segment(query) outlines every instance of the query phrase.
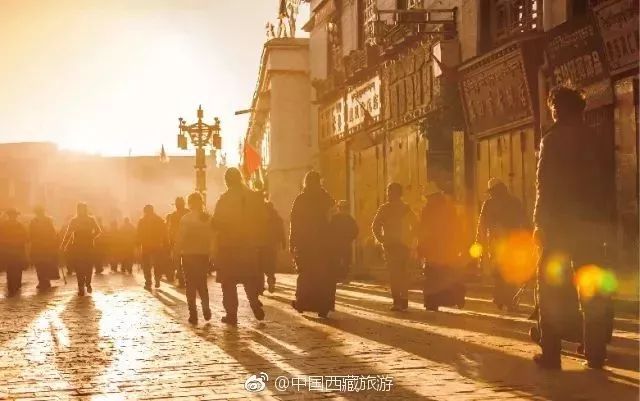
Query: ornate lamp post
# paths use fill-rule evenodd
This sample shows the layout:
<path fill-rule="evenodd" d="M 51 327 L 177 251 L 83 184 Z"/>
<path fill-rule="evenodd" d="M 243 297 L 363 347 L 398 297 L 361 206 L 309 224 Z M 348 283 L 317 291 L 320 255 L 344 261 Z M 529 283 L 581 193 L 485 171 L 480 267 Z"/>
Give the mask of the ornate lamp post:
<path fill-rule="evenodd" d="M 201 194 L 206 205 L 206 147 L 211 145 L 214 151 L 218 151 L 221 149 L 220 120 L 215 116 L 213 125 L 209 125 L 203 122 L 203 111 L 200 105 L 197 111 L 198 122 L 189 125 L 181 118 L 179 118 L 178 148 L 186 150 L 190 139 L 191 143 L 196 149 L 196 161 L 195 165 L 196 175 L 196 191 Z"/>

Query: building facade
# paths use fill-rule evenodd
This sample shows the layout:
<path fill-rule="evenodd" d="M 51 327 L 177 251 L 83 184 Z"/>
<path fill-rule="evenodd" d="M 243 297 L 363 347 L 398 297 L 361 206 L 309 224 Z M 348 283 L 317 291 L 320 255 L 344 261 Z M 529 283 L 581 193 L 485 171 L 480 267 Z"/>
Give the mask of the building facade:
<path fill-rule="evenodd" d="M 259 154 L 260 167 L 250 173 L 248 179 L 254 189 L 263 190 L 285 222 L 287 228 L 292 204 L 301 189 L 304 175 L 317 165 L 317 141 L 312 138 L 311 125 L 311 90 L 309 74 L 309 38 L 272 38 L 265 43 L 262 55 L 258 81 L 252 104 L 250 119 L 244 145 Z M 245 148 L 243 163 L 247 169 L 247 152 Z"/>
<path fill-rule="evenodd" d="M 552 124 L 546 106 L 547 93 L 556 84 L 569 84 L 583 90 L 588 96 L 587 120 L 610 144 L 603 151 L 609 159 L 612 236 L 619 264 L 637 266 L 638 234 L 638 5 L 633 0 L 485 0 L 463 1 L 396 0 L 310 0 L 311 18 L 304 28 L 310 33 L 309 47 L 312 86 L 311 129 L 319 144 L 319 162 L 326 186 L 336 199 L 348 199 L 363 234 L 358 241 L 357 254 L 360 264 L 371 266 L 367 251 L 372 248 L 368 228 L 378 206 L 384 201 L 384 187 L 393 180 L 405 187 L 406 199 L 417 212 L 423 203 L 423 188 L 431 182 L 455 196 L 471 227 L 486 196 L 487 180 L 500 177 L 531 213 L 535 202 L 535 176 L 540 139 Z"/>
<path fill-rule="evenodd" d="M 400 182 L 405 190 L 405 199 L 417 213 L 422 208 L 424 187 L 431 181 L 451 193 L 455 189 L 453 136 L 465 129 L 456 84 L 457 67 L 463 51 L 460 37 L 471 33 L 459 31 L 461 15 L 456 8 L 463 1 L 432 1 L 320 0 L 311 2 L 311 19 L 304 27 L 310 34 L 311 77 L 313 88 L 312 127 L 319 144 L 319 160 L 326 187 L 336 199 L 347 199 L 361 231 L 356 248 L 357 265 L 370 269 L 381 262 L 369 228 L 377 209 L 385 200 L 385 188 L 391 182 Z M 431 3 L 439 3 L 432 11 Z"/>
<path fill-rule="evenodd" d="M 531 0 L 513 1 L 493 0 L 480 2 L 474 12 L 463 14 L 463 25 L 478 25 L 477 51 L 466 56 L 459 69 L 459 89 L 464 111 L 469 145 L 476 150 L 466 171 L 473 175 L 473 189 L 470 197 L 471 211 L 477 214 L 484 196 L 486 181 L 492 177 L 500 177 L 531 213 L 535 198 L 535 173 L 540 140 L 552 124 L 545 102 L 550 89 L 556 85 L 569 85 L 582 90 L 587 98 L 586 121 L 603 137 L 603 154 L 608 160 L 612 246 L 610 250 L 618 267 L 638 266 L 638 33 L 638 2 L 622 0 Z"/>

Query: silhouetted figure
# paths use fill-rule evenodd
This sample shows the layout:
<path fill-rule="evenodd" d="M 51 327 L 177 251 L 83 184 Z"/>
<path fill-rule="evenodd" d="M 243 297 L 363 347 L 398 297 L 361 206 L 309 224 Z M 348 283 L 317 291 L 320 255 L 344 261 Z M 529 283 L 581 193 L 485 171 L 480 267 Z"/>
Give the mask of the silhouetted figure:
<path fill-rule="evenodd" d="M 207 282 L 207 275 L 209 268 L 209 259 L 213 235 L 210 216 L 205 212 L 202 196 L 198 193 L 193 193 L 188 198 L 189 212 L 182 217 L 179 222 L 178 230 L 175 236 L 175 254 L 181 256 L 186 288 L 186 294 L 189 313 L 189 322 L 197 325 L 198 319 L 196 300 L 196 295 L 199 295 L 201 301 L 203 317 L 208 322 L 211 318 L 211 312 L 209 304 L 209 296 Z"/>
<path fill-rule="evenodd" d="M 342 200 L 337 203 L 337 212 L 330 218 L 329 237 L 331 249 L 330 253 L 331 257 L 331 265 L 337 282 L 346 280 L 352 263 L 353 243 L 359 232 L 358 226 L 355 220 L 349 213 L 349 205 L 347 201 Z"/>
<path fill-rule="evenodd" d="M 317 312 L 319 317 L 327 317 L 328 313 L 334 309 L 334 302 L 336 278 L 330 267 L 329 224 L 330 214 L 334 204 L 334 200 L 322 186 L 320 174 L 315 171 L 310 171 L 305 175 L 303 190 L 296 198 L 293 204 L 290 219 L 290 233 L 289 246 L 295 262 L 298 274 L 296 292 L 296 299 L 291 304 L 297 311 L 302 312 L 306 311 Z"/>
<path fill-rule="evenodd" d="M 109 265 L 112 272 L 117 272 L 121 260 L 120 256 L 121 252 L 121 242 L 119 232 L 119 228 L 115 220 L 110 223 L 108 230 L 103 234 L 103 240 L 105 244 L 105 251 L 106 260 Z"/>
<path fill-rule="evenodd" d="M 393 301 L 392 311 L 400 311 L 408 309 L 408 268 L 411 250 L 414 242 L 414 234 L 417 218 L 411 209 L 402 199 L 403 190 L 400 183 L 390 183 L 387 188 L 387 202 L 380 206 L 372 224 L 372 230 L 375 240 L 383 246 L 386 264 L 389 272 L 389 279 Z"/>
<path fill-rule="evenodd" d="M 107 251 L 107 238 L 105 234 L 106 231 L 101 218 L 96 218 L 96 221 L 101 233 L 102 234 L 95 238 L 94 245 L 94 265 L 95 273 L 100 274 L 104 271 L 104 268 Z"/>
<path fill-rule="evenodd" d="M 177 197 L 174 203 L 176 210 L 166 216 L 166 221 L 168 233 L 170 250 L 171 250 L 171 262 L 170 271 L 167 276 L 167 279 L 171 281 L 175 277 L 177 277 L 179 287 L 184 287 L 184 283 L 185 279 L 182 264 L 182 259 L 180 254 L 175 253 L 175 243 L 179 225 L 181 218 L 189 212 L 186 208 L 184 198 L 180 197 Z"/>
<path fill-rule="evenodd" d="M 223 305 L 227 315 L 222 318 L 222 322 L 232 325 L 237 324 L 237 312 L 238 304 L 237 285 L 242 284 L 254 315 L 259 320 L 264 320 L 264 311 L 259 300 L 259 294 L 263 281 L 260 263 L 260 249 L 264 246 L 266 227 L 266 210 L 262 195 L 249 189 L 243 184 L 241 174 L 237 168 L 229 168 L 225 173 L 225 182 L 228 190 L 221 195 L 216 204 L 212 221 L 212 225 L 217 234 L 216 279 L 221 285 L 223 296 Z"/>
<path fill-rule="evenodd" d="M 427 194 L 427 201 L 422 210 L 417 232 L 418 240 L 418 256 L 423 260 L 424 274 L 424 305 L 427 310 L 438 310 L 438 306 L 464 306 L 465 300 L 465 288 L 463 280 L 463 262 L 461 257 L 463 234 L 462 222 L 459 217 L 453 200 L 439 189 L 434 183 L 430 183 Z"/>
<path fill-rule="evenodd" d="M 85 290 L 90 293 L 92 292 L 91 282 L 93 270 L 93 266 L 95 262 L 95 240 L 98 238 L 102 231 L 95 219 L 88 214 L 88 206 L 84 203 L 78 203 L 76 215 L 70 222 L 62 242 L 62 248 L 67 250 L 68 263 L 76 273 L 78 288 L 78 296 L 85 296 Z"/>
<path fill-rule="evenodd" d="M 512 312 L 516 307 L 514 296 L 519 289 L 516 284 L 505 281 L 504 272 L 500 263 L 500 253 L 501 245 L 512 235 L 520 231 L 528 229 L 530 225 L 521 202 L 514 196 L 510 194 L 506 185 L 500 179 L 493 178 L 488 181 L 488 199 L 484 201 L 479 217 L 476 238 L 476 242 L 482 246 L 484 259 L 490 266 L 494 280 L 493 301 L 499 309 L 505 307 Z"/>
<path fill-rule="evenodd" d="M 59 275 L 58 266 L 59 262 L 58 239 L 58 235 L 54 226 L 53 221 L 50 217 L 46 215 L 43 208 L 38 207 L 34 210 L 35 216 L 30 223 L 29 228 L 30 256 L 31 262 L 35 267 L 38 279 L 37 289 L 46 289 L 51 288 L 50 280 L 59 279 Z"/>
<path fill-rule="evenodd" d="M 274 293 L 276 280 L 275 274 L 278 257 L 278 251 L 285 249 L 286 240 L 284 227 L 282 219 L 276 210 L 272 202 L 266 202 L 267 222 L 267 234 L 265 244 L 261 251 L 261 256 L 260 261 L 264 276 L 266 277 L 267 287 L 270 293 Z M 264 292 L 264 281 L 262 290 Z"/>
<path fill-rule="evenodd" d="M 537 192 L 534 216 L 535 234 L 541 252 L 537 269 L 537 276 L 541 354 L 534 356 L 534 361 L 543 368 L 554 369 L 560 368 L 561 339 L 574 335 L 579 317 L 579 301 L 573 278 L 574 270 L 586 265 L 602 265 L 608 220 L 608 194 L 606 188 L 607 174 L 598 135 L 582 121 L 585 104 L 584 97 L 578 92 L 565 87 L 557 87 L 550 91 L 547 103 L 555 123 L 542 139 L 537 172 Z M 584 346 L 588 367 L 603 368 L 606 356 L 606 344 L 611 334 L 612 307 L 610 297 L 596 288 L 594 293 L 581 299 L 584 316 Z M 560 276 L 549 274 L 551 266 L 560 264 Z"/>
<path fill-rule="evenodd" d="M 137 237 L 141 252 L 141 261 L 145 282 L 144 288 L 150 291 L 152 283 L 152 271 L 155 281 L 155 288 L 160 288 L 160 278 L 162 273 L 163 253 L 166 247 L 168 241 L 165 224 L 162 218 L 155 213 L 152 205 L 146 205 L 143 210 L 143 217 L 139 220 L 137 230 Z"/>
<path fill-rule="evenodd" d="M 131 222 L 129 218 L 125 218 L 122 225 L 120 226 L 118 234 L 120 244 L 121 244 L 120 262 L 122 266 L 122 271 L 125 272 L 132 273 L 132 270 L 135 258 L 136 242 L 136 229 Z"/>
<path fill-rule="evenodd" d="M 2 258 L 2 262 L 6 270 L 8 297 L 14 296 L 20 290 L 22 283 L 22 270 L 27 266 L 26 247 L 28 240 L 27 230 L 17 219 L 19 212 L 15 209 L 10 209 L 5 212 L 7 219 L 2 222 L 0 243 Z"/>

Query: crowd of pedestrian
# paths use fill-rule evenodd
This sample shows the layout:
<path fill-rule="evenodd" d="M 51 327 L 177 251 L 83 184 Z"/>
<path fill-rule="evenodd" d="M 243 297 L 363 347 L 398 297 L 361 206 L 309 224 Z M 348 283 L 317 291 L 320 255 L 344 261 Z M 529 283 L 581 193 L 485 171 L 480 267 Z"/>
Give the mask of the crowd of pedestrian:
<path fill-rule="evenodd" d="M 287 243 L 298 274 L 293 308 L 299 312 L 313 312 L 325 319 L 335 308 L 336 284 L 347 279 L 352 257 L 352 244 L 360 232 L 346 201 L 336 202 L 323 186 L 320 174 L 313 170 L 306 174 L 302 189 L 291 207 L 289 236 L 287 240 L 281 216 L 262 193 L 248 189 L 239 170 L 230 167 L 225 174 L 226 191 L 217 200 L 213 213 L 209 213 L 199 192 L 175 200 L 175 211 L 162 218 L 147 204 L 136 227 L 127 219 L 104 228 L 83 203 L 78 204 L 76 213 L 60 234 L 40 207 L 27 228 L 18 221 L 18 210 L 8 209 L 0 227 L 0 260 L 7 273 L 8 292 L 11 297 L 20 291 L 22 270 L 30 263 L 36 267 L 39 290 L 51 288 L 50 280 L 60 279 L 59 265 L 66 264 L 67 274 L 76 274 L 79 297 L 92 292 L 91 277 L 108 265 L 112 271 L 132 272 L 135 259 L 139 259 L 147 291 L 161 286 L 161 278 L 185 287 L 190 323 L 198 324 L 197 300 L 199 296 L 202 314 L 205 321 L 212 319 L 207 278 L 213 268 L 222 290 L 222 303 L 226 314 L 221 322 L 237 325 L 238 285 L 242 285 L 255 319 L 262 320 L 266 316 L 260 298 L 266 288 L 270 293 L 276 289 L 276 259 Z M 548 104 L 556 122 L 542 141 L 538 168 L 535 212 L 531 218 L 504 182 L 493 177 L 488 183 L 488 196 L 480 211 L 475 239 L 477 263 L 488 266 L 494 281 L 494 302 L 499 309 L 515 310 L 520 287 L 505 269 L 505 244 L 515 233 L 528 232 L 537 242 L 540 255 L 537 268 L 535 338 L 543 351 L 533 359 L 542 368 L 559 369 L 561 339 L 583 342 L 588 365 L 599 369 L 604 363 L 612 316 L 610 299 L 603 294 L 581 300 L 571 275 L 579 265 L 600 263 L 603 238 L 599 236 L 607 196 L 601 184 L 597 137 L 581 120 L 585 101 L 578 92 L 565 88 L 552 90 Z M 379 208 L 371 224 L 371 235 L 382 248 L 387 268 L 393 313 L 408 310 L 411 269 L 418 260 L 423 273 L 423 300 L 426 310 L 437 311 L 440 306 L 465 306 L 465 283 L 469 275 L 469 241 L 464 217 L 451 197 L 433 183 L 428 185 L 424 207 L 418 216 L 403 199 L 403 186 L 392 182 L 386 189 L 386 201 Z M 559 273 L 566 279 L 551 281 L 546 269 L 549 260 L 560 253 L 564 259 Z M 572 324 L 583 316 L 584 326 Z"/>

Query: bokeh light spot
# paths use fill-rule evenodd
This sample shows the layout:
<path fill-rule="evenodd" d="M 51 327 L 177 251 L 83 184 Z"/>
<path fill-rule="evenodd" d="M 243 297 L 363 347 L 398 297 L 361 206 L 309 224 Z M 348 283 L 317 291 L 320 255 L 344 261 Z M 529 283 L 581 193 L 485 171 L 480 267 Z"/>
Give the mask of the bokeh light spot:
<path fill-rule="evenodd" d="M 594 264 L 590 264 L 579 268 L 576 273 L 576 281 L 581 297 L 586 298 L 590 298 L 597 295 L 610 295 L 616 291 L 618 286 L 618 281 L 613 271 L 605 269 Z"/>
<path fill-rule="evenodd" d="M 483 253 L 483 248 L 481 244 L 477 242 L 474 242 L 471 246 L 469 250 L 469 253 L 471 257 L 476 259 L 481 257 Z"/>
<path fill-rule="evenodd" d="M 535 245 L 531 234 L 527 231 L 516 231 L 503 240 L 498 243 L 496 247 L 496 254 L 498 266 L 503 279 L 510 284 L 520 285 L 530 280 L 535 273 L 536 259 Z"/>

